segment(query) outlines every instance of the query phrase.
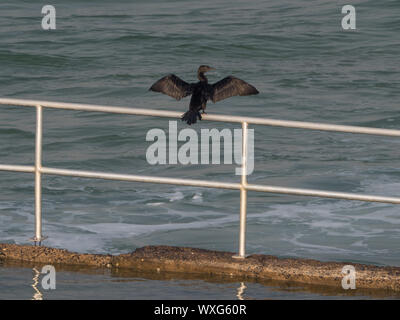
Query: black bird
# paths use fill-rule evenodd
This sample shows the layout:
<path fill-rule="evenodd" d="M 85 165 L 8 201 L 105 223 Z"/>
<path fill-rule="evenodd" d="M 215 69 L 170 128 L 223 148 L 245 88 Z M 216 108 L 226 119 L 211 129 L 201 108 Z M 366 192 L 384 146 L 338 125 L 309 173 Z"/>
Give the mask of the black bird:
<path fill-rule="evenodd" d="M 178 100 L 189 95 L 192 95 L 188 111 L 184 113 L 181 119 L 190 125 L 197 122 L 197 117 L 200 121 L 202 118 L 200 111 L 205 112 L 207 101 L 211 99 L 214 103 L 227 98 L 238 95 L 242 96 L 256 94 L 260 93 L 255 87 L 242 80 L 232 76 L 229 76 L 211 85 L 209 85 L 207 77 L 203 74 L 214 69 L 206 65 L 201 65 L 198 69 L 197 76 L 200 82 L 194 83 L 187 83 L 172 73 L 162 78 L 153 84 L 149 90 L 166 94 Z"/>

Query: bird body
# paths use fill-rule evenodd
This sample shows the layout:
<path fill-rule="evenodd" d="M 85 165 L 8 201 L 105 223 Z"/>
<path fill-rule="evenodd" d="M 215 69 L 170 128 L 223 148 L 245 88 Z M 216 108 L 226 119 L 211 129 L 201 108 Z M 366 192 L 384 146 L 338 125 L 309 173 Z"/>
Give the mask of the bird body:
<path fill-rule="evenodd" d="M 189 106 L 189 111 L 183 115 L 182 120 L 184 121 L 186 120 L 189 125 L 197 122 L 197 116 L 201 120 L 202 118 L 200 112 L 201 109 L 205 113 L 206 106 L 207 102 L 210 98 L 210 94 L 213 89 L 211 85 L 209 85 L 207 81 L 200 81 L 193 85 L 193 89 L 191 98 Z"/>
<path fill-rule="evenodd" d="M 243 80 L 230 76 L 227 77 L 219 81 L 212 85 L 209 84 L 207 77 L 203 74 L 206 72 L 214 69 L 208 66 L 203 65 L 198 68 L 197 76 L 200 82 L 190 84 L 184 81 L 175 75 L 171 74 L 164 77 L 159 80 L 152 85 L 149 90 L 166 94 L 178 100 L 191 94 L 191 98 L 188 111 L 182 115 L 182 121 L 186 121 L 190 125 L 197 122 L 197 117 L 200 121 L 202 118 L 200 111 L 205 112 L 207 101 L 211 99 L 214 103 L 232 96 L 239 95 L 250 95 L 259 93 L 257 89 Z"/>

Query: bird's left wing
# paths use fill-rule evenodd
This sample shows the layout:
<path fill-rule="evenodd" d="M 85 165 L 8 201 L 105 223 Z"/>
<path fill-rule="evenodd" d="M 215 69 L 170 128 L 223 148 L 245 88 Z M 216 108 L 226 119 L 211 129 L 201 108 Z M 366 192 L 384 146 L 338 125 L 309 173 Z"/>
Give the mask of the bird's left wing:
<path fill-rule="evenodd" d="M 238 95 L 242 96 L 249 95 L 258 94 L 259 92 L 255 87 L 246 82 L 242 80 L 232 76 L 228 76 L 212 85 L 213 91 L 211 98 L 214 103 L 221 100 L 234 96 Z"/>
<path fill-rule="evenodd" d="M 191 94 L 192 92 L 192 86 L 188 83 L 173 74 L 171 74 L 162 78 L 156 82 L 151 86 L 149 90 L 166 94 L 178 100 Z"/>

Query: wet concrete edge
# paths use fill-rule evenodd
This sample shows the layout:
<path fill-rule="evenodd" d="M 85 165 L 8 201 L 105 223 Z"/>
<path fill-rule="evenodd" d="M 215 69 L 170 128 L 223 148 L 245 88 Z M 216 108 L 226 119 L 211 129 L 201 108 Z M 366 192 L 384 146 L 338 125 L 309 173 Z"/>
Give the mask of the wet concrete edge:
<path fill-rule="evenodd" d="M 346 262 L 325 262 L 309 259 L 302 259 L 280 258 L 268 255 L 252 255 L 243 260 L 233 259 L 233 252 L 225 252 L 185 247 L 161 246 L 148 246 L 137 249 L 131 253 L 117 255 L 95 254 L 86 254 L 71 252 L 67 250 L 48 247 L 10 244 L 0 244 L 0 259 L 55 264 L 76 265 L 113 268 L 123 268 L 146 272 L 164 272 L 193 273 L 212 276 L 231 276 L 251 279 L 287 281 L 306 284 L 329 286 L 340 288 L 343 277 L 342 267 L 349 264 L 355 267 L 356 273 L 356 284 L 357 288 L 386 290 L 400 292 L 400 267 L 385 267 Z"/>

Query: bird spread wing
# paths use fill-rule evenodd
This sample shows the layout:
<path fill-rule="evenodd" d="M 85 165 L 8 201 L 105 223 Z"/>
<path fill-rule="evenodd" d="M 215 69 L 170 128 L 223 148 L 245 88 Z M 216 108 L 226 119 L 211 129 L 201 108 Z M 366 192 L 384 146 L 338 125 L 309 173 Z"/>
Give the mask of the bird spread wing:
<path fill-rule="evenodd" d="M 192 92 L 192 86 L 175 75 L 173 73 L 162 78 L 156 82 L 151 86 L 149 90 L 166 94 L 178 100 L 191 94 Z"/>
<path fill-rule="evenodd" d="M 212 85 L 213 89 L 212 100 L 214 103 L 221 100 L 234 96 L 238 95 L 242 96 L 249 95 L 258 94 L 259 92 L 255 87 L 246 82 L 242 80 L 232 76 L 228 76 Z"/>

